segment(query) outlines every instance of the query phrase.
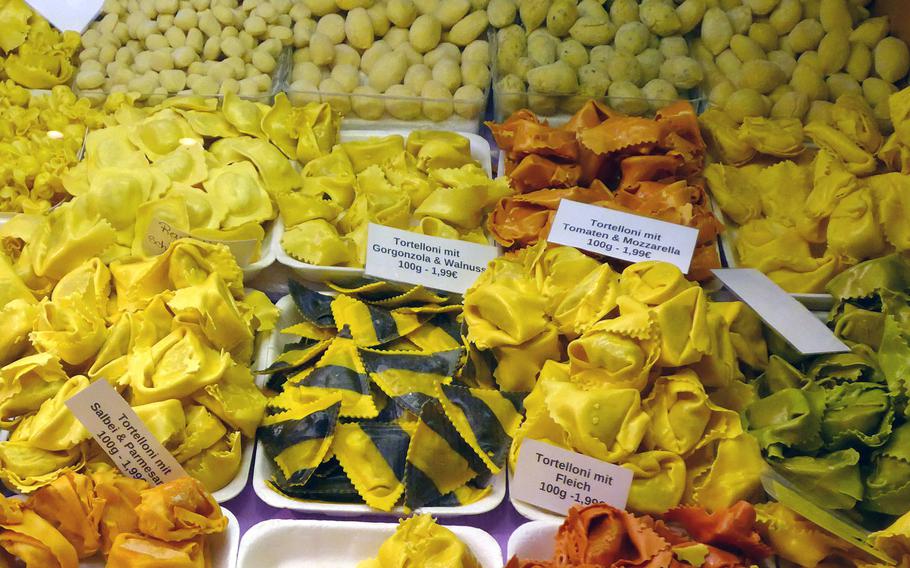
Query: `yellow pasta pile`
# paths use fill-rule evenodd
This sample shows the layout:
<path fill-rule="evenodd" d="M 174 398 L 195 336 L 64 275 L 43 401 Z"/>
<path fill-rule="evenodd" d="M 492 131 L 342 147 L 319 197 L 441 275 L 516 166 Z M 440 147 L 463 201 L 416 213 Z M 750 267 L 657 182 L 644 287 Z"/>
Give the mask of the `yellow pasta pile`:
<path fill-rule="evenodd" d="M 86 130 L 103 126 L 103 113 L 90 107 L 89 101 L 77 98 L 67 87 L 56 87 L 48 94 L 34 94 L 8 80 L 0 83 L 0 212 L 18 212 L 39 213 L 70 197 L 63 185 L 62 175 L 78 161 Z"/>
<path fill-rule="evenodd" d="M 240 264 L 257 261 L 265 234 L 264 224 L 277 216 L 276 198 L 301 185 L 301 178 L 291 165 L 291 158 L 304 161 L 321 153 L 333 145 L 339 122 L 327 104 L 291 109 L 287 99 L 279 96 L 274 106 L 260 105 L 229 94 L 220 108 L 216 99 L 189 97 L 171 99 L 154 108 L 133 108 L 129 97 L 111 98 L 106 109 L 111 112 L 113 126 L 90 132 L 86 138 L 84 160 L 62 175 L 62 187 L 76 198 L 42 218 L 14 219 L 1 233 L 24 242 L 22 257 L 30 260 L 28 269 L 20 257 L 23 273 L 29 281 L 55 280 L 78 262 L 98 256 L 108 262 L 116 258 L 143 257 L 162 252 L 174 237 L 191 236 L 205 241 L 246 243 L 245 252 L 233 247 Z M 79 244 L 79 238 L 91 234 L 89 241 Z"/>
<path fill-rule="evenodd" d="M 710 302 L 702 288 L 686 280 L 677 268 L 667 263 L 647 262 L 632 265 L 619 274 L 573 248 L 539 245 L 496 259 L 465 296 L 465 314 L 469 341 L 478 349 L 491 351 L 497 362 L 494 376 L 504 390 L 531 391 L 525 400 L 526 418 L 513 440 L 510 461 L 514 468 L 524 439 L 539 440 L 629 468 L 635 473 L 627 508 L 638 513 L 661 513 L 684 502 L 715 510 L 752 497 L 759 488 L 759 477 L 765 466 L 755 440 L 743 431 L 738 412 L 755 395 L 742 378 L 765 367 L 768 357 L 758 318 L 740 302 Z"/>
<path fill-rule="evenodd" d="M 0 0 L 0 80 L 8 78 L 25 87 L 35 89 L 47 89 L 68 83 L 74 72 L 73 60 L 77 50 L 81 47 L 81 39 L 78 33 L 70 31 L 62 33 L 51 27 L 47 20 L 33 12 L 23 0 Z"/>
<path fill-rule="evenodd" d="M 472 157 L 469 140 L 459 134 L 431 131 L 414 131 L 405 139 L 399 135 L 340 143 L 328 154 L 307 163 L 303 170 L 303 184 L 300 189 L 277 196 L 286 230 L 281 243 L 285 251 L 297 260 L 316 265 L 361 267 L 365 261 L 368 225 L 374 223 L 443 238 L 458 239 L 485 244 L 489 242 L 483 227 L 486 216 L 500 198 L 512 193 L 506 178 L 493 181 Z"/>
<path fill-rule="evenodd" d="M 910 106 L 910 89 L 906 89 L 889 97 L 894 133 L 886 140 L 882 135 L 872 108 L 859 95 L 845 95 L 803 128 L 796 119 L 747 119 L 738 129 L 717 111 L 709 111 L 700 118 L 717 155 L 723 163 L 709 165 L 705 173 L 710 193 L 724 213 L 739 228 L 729 237 L 734 241 L 737 265 L 759 269 L 791 293 L 822 293 L 828 281 L 843 270 L 862 261 L 910 249 L 910 234 L 906 223 L 910 185 L 905 174 L 910 171 L 910 144 L 908 113 Z M 816 144 L 818 150 L 804 150 L 803 135 Z"/>
<path fill-rule="evenodd" d="M 241 463 L 241 437 L 253 438 L 267 402 L 254 383 L 250 368 L 255 334 L 271 329 L 278 311 L 261 292 L 244 292 L 240 268 L 227 247 L 190 240 L 176 240 L 164 254 L 147 260 L 129 259 L 106 263 L 97 257 L 82 261 L 81 249 L 95 250 L 104 231 L 97 226 L 85 229 L 77 213 L 64 213 L 64 220 L 54 226 L 58 250 L 39 252 L 54 255 L 54 281 L 38 278 L 39 290 L 16 274 L 30 270 L 22 256 L 14 261 L 0 253 L 0 370 L 0 418 L 11 433 L 9 440 L 0 443 L 0 479 L 14 489 L 27 493 L 54 481 L 64 472 L 79 470 L 99 453 L 89 433 L 67 409 L 64 401 L 96 380 L 107 380 L 125 397 L 158 440 L 169 449 L 190 475 L 202 481 L 210 492 L 223 487 L 234 477 Z"/>

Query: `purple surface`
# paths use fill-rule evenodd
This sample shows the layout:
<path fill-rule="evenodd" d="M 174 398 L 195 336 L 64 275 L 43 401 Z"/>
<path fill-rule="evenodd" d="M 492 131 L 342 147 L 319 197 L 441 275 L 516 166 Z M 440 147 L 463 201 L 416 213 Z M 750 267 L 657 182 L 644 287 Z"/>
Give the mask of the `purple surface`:
<path fill-rule="evenodd" d="M 254 525 L 267 519 L 293 519 L 386 522 L 393 522 L 397 519 L 395 515 L 379 516 L 335 517 L 331 516 L 305 513 L 272 507 L 261 501 L 254 491 L 251 480 L 241 494 L 223 504 L 228 509 L 235 514 L 239 521 L 241 536 Z M 492 535 L 500 545 L 505 556 L 508 540 L 512 532 L 520 525 L 529 521 L 517 513 L 506 495 L 502 503 L 495 509 L 485 514 L 437 519 L 442 525 L 456 525 L 476 527 L 485 531 Z"/>

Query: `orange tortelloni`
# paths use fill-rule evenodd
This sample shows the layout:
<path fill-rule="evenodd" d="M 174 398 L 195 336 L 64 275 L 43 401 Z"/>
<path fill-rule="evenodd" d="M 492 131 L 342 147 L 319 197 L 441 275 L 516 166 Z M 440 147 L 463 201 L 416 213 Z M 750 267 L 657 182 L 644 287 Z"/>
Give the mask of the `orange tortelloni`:
<path fill-rule="evenodd" d="M 165 566 L 176 568 L 195 568 L 209 565 L 206 559 L 206 535 L 224 532 L 227 522 L 219 507 L 198 481 L 185 477 L 151 488 L 143 481 L 124 477 L 106 465 L 100 465 L 88 476 L 70 472 L 32 494 L 25 502 L 0 497 L 0 547 L 5 552 L 4 561 L 21 562 L 28 568 L 78 568 L 80 559 L 89 559 L 101 550 L 107 558 L 106 566 L 126 568 Z"/>
<path fill-rule="evenodd" d="M 626 116 L 591 100 L 562 127 L 551 127 L 527 110 L 518 111 L 501 124 L 489 124 L 497 143 L 504 150 L 505 170 L 517 195 L 502 198 L 488 220 L 489 230 L 501 244 L 508 247 L 526 246 L 545 239 L 561 198 L 622 210 L 696 228 L 700 231 L 689 277 L 696 279 L 710 278 L 710 269 L 720 266 L 715 241 L 722 227 L 712 213 L 703 188 L 702 174 L 706 148 L 694 110 L 688 103 L 681 101 L 660 110 L 653 119 Z"/>

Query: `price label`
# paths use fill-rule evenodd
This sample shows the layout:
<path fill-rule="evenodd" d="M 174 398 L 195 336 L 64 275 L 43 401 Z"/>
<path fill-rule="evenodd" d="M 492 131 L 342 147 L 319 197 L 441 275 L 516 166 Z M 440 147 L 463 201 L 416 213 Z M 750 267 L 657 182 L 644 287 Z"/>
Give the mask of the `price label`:
<path fill-rule="evenodd" d="M 84 32 L 88 25 L 98 17 L 105 0 L 26 0 L 27 4 L 35 11 L 41 15 L 57 28 L 62 31 L 74 31 L 80 33 Z"/>
<path fill-rule="evenodd" d="M 753 309 L 762 320 L 802 354 L 814 354 L 848 352 L 849 348 L 835 336 L 830 329 L 802 304 L 788 294 L 764 274 L 754 269 L 714 269 L 713 273 L 732 293 Z"/>
<path fill-rule="evenodd" d="M 651 260 L 663 261 L 676 265 L 684 273 L 688 272 L 698 236 L 697 229 L 646 217 L 564 199 L 561 201 L 547 238 L 549 242 L 573 247 L 625 261 L 636 262 Z"/>
<path fill-rule="evenodd" d="M 86 388 L 69 398 L 65 403 L 74 416 L 81 422 L 124 475 L 137 479 L 142 479 L 153 485 L 161 484 L 187 475 L 175 458 L 151 433 L 135 412 L 106 380 L 98 379 Z"/>
<path fill-rule="evenodd" d="M 510 484 L 510 494 L 519 500 L 564 516 L 573 505 L 585 506 L 596 503 L 606 503 L 620 509 L 625 508 L 634 473 L 626 468 L 535 440 L 527 440 L 522 443 L 514 474 Z"/>
<path fill-rule="evenodd" d="M 151 255 L 163 254 L 174 241 L 184 238 L 191 238 L 211 244 L 224 244 L 229 248 L 240 266 L 247 266 L 255 254 L 259 245 L 255 239 L 241 240 L 222 240 L 201 238 L 176 228 L 169 223 L 159 219 L 154 219 L 150 225 L 143 243 L 146 254 Z"/>
<path fill-rule="evenodd" d="M 487 264 L 499 255 L 496 247 L 456 240 L 439 238 L 374 224 L 368 226 L 368 240 L 365 269 L 365 275 L 376 278 L 424 286 L 445 291 L 463 294 L 486 268 Z"/>

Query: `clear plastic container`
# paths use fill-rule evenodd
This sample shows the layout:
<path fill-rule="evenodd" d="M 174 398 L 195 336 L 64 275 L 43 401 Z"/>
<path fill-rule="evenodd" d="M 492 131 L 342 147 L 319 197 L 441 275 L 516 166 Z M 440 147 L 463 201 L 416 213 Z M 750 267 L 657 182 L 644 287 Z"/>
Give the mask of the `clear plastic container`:
<path fill-rule="evenodd" d="M 560 125 L 568 121 L 571 116 L 593 97 L 587 94 L 569 93 L 554 94 L 550 93 L 540 93 L 530 90 L 504 90 L 500 88 L 500 81 L 505 74 L 499 69 L 497 58 L 492 59 L 492 83 L 494 117 L 497 122 L 502 122 L 515 112 L 522 109 L 529 109 L 541 118 L 546 118 L 551 125 Z M 702 107 L 704 98 L 697 88 L 679 92 L 679 99 L 651 99 L 643 97 L 611 97 L 607 95 L 592 98 L 595 100 L 625 114 L 650 117 L 659 109 L 679 100 L 687 100 L 698 112 Z M 491 48 L 494 54 L 498 52 L 498 42 L 496 34 L 491 34 Z"/>
<path fill-rule="evenodd" d="M 483 91 L 483 96 L 457 100 L 427 98 L 419 96 L 400 96 L 384 94 L 356 94 L 293 89 L 290 78 L 294 65 L 292 53 L 287 65 L 282 88 L 294 105 L 301 106 L 309 102 L 327 102 L 343 115 L 342 130 L 426 129 L 478 133 L 488 105 L 490 90 L 489 83 Z M 494 34 L 488 33 L 486 40 L 490 43 L 490 62 L 495 59 L 492 41 Z M 368 84 L 367 75 L 360 71 L 360 86 Z"/>
<path fill-rule="evenodd" d="M 276 67 L 271 74 L 271 85 L 268 91 L 255 96 L 239 95 L 241 99 L 264 104 L 271 104 L 276 94 L 281 91 L 282 79 L 286 75 L 290 59 L 291 50 L 285 47 L 279 56 Z M 219 91 L 211 93 L 195 93 L 188 89 L 175 93 L 166 94 L 160 93 L 142 93 L 137 100 L 137 104 L 145 106 L 156 106 L 165 100 L 179 97 L 200 96 L 207 98 L 223 99 L 223 95 L 220 91 L 220 84 Z M 74 79 L 72 83 L 72 89 L 78 96 L 86 98 L 91 101 L 93 105 L 102 105 L 108 97 L 116 91 L 109 89 L 80 89 L 76 84 Z"/>

